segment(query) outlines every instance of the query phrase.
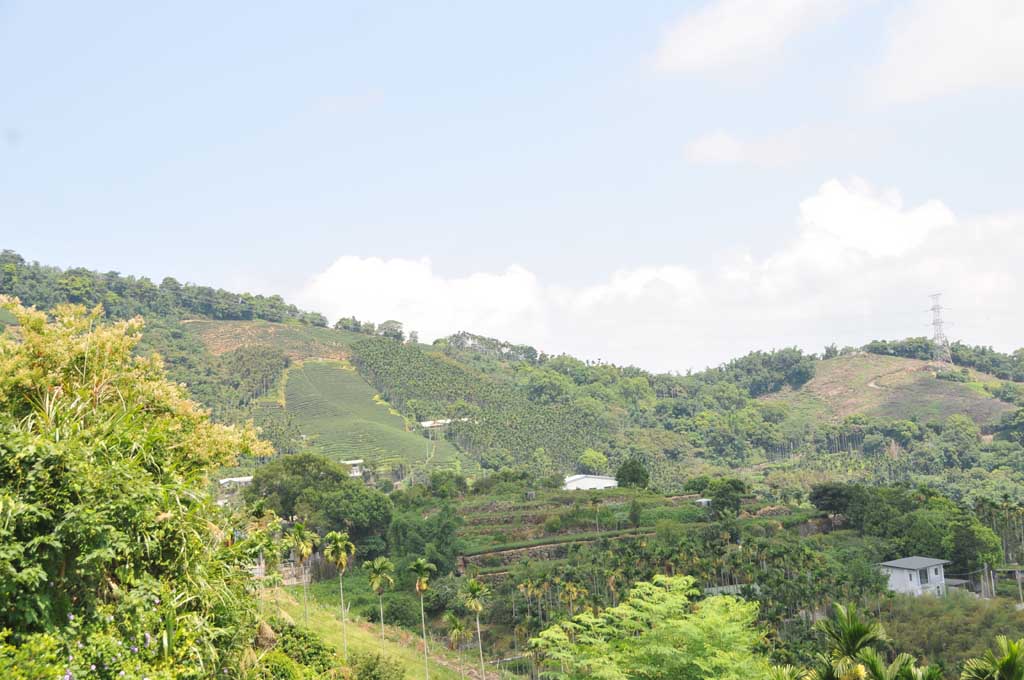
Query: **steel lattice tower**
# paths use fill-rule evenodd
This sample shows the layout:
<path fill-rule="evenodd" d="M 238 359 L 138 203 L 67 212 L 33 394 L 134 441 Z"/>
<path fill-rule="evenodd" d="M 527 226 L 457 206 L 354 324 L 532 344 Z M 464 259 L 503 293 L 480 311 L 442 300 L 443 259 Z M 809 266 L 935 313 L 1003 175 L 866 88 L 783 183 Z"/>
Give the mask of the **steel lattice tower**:
<path fill-rule="evenodd" d="M 937 293 L 930 296 L 932 300 L 933 304 L 930 310 L 933 316 L 932 322 L 933 330 L 934 360 L 944 363 L 952 363 L 951 351 L 949 343 L 944 331 L 944 323 L 942 317 L 941 293 Z"/>

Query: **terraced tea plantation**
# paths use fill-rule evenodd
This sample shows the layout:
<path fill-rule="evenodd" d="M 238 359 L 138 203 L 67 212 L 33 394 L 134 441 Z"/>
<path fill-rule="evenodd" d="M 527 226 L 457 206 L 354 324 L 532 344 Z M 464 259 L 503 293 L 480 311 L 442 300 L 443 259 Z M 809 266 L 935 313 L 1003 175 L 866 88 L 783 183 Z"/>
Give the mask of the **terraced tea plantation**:
<path fill-rule="evenodd" d="M 452 445 L 444 440 L 432 441 L 413 431 L 408 431 L 404 419 L 389 408 L 351 366 L 341 361 L 323 360 L 308 360 L 288 369 L 284 385 L 285 408 L 313 449 L 337 460 L 362 458 L 380 470 L 394 470 L 400 465 L 416 467 L 428 465 L 430 470 L 456 467 L 458 454 Z"/>

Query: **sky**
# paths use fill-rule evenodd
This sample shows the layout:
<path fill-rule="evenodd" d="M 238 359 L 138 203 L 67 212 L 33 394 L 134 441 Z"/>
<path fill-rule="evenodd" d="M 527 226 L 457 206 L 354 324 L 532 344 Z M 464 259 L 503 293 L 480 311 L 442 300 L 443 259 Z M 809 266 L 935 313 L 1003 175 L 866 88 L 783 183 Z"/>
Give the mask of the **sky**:
<path fill-rule="evenodd" d="M 425 340 L 465 330 L 580 356 L 659 370 L 702 368 L 754 350 L 796 345 L 807 350 L 930 333 L 929 294 L 942 291 L 950 337 L 1007 351 L 1024 345 L 1024 274 L 1024 4 L 1018 0 L 731 0 L 616 2 L 90 2 L 0 1 L 0 245 L 42 262 L 274 294 L 334 318 L 398 319 Z"/>

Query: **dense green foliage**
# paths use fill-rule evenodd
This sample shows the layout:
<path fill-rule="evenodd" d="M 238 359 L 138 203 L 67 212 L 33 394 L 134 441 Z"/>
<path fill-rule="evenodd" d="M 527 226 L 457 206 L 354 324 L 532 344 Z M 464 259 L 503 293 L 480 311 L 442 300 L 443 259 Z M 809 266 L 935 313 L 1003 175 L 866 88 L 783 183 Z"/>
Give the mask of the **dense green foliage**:
<path fill-rule="evenodd" d="M 813 488 L 809 499 L 823 510 L 844 515 L 852 527 L 862 534 L 883 539 L 879 547 L 885 560 L 908 555 L 924 555 L 953 561 L 949 572 L 964 574 L 976 571 L 986 563 L 995 564 L 1001 561 L 1003 544 L 993 530 L 983 525 L 970 509 L 958 507 L 948 499 L 926 489 L 911 489 L 903 487 L 868 487 L 861 485 L 826 484 Z"/>
<path fill-rule="evenodd" d="M 691 602 L 693 579 L 685 576 L 669 577 L 657 576 L 652 581 L 636 583 L 622 603 L 595 614 L 583 613 L 543 630 L 531 643 L 538 651 L 549 676 L 557 678 L 600 678 L 610 680 L 634 678 L 677 680 L 713 678 L 724 680 L 767 678 L 767 663 L 754 652 L 762 637 L 755 627 L 756 605 L 730 597 L 711 597 L 696 606 Z"/>
<path fill-rule="evenodd" d="M 133 358 L 141 327 L 133 321 L 105 327 L 79 307 L 57 308 L 53 324 L 42 314 L 6 303 L 20 321 L 17 331 L 0 336 L 0 594 L 0 627 L 12 631 L 8 642 L 32 652 L 41 663 L 57 649 L 75 675 L 93 666 L 104 668 L 103 678 L 125 670 L 134 676 L 203 677 L 233 667 L 248 643 L 253 611 L 248 595 L 247 544 L 224 541 L 226 526 L 205 490 L 209 472 L 243 452 L 265 454 L 251 430 L 237 430 L 211 424 L 179 388 L 165 381 L 160 361 Z"/>
<path fill-rule="evenodd" d="M 389 498 L 380 492 L 367 486 L 360 480 L 349 477 L 347 468 L 316 453 L 300 453 L 274 459 L 256 470 L 252 484 L 246 488 L 245 495 L 251 502 L 271 510 L 281 517 L 299 517 L 311 527 L 322 534 L 332 531 L 346 531 L 363 553 L 378 551 L 383 548 L 383 538 L 391 522 L 392 504 Z"/>
<path fill-rule="evenodd" d="M 598 445 L 610 435 L 610 427 L 597 400 L 572 403 L 555 382 L 527 382 L 526 391 L 511 383 L 489 379 L 443 356 L 381 338 L 374 338 L 355 343 L 353 362 L 388 401 L 420 420 L 453 418 L 447 436 L 464 450 L 479 455 L 483 465 L 496 468 L 515 462 L 517 453 L 543 449 L 557 461 L 569 462 L 590 445 Z"/>
<path fill-rule="evenodd" d="M 25 261 L 19 254 L 4 249 L 0 254 L 0 293 L 18 298 L 25 304 L 46 310 L 64 303 L 80 304 L 90 307 L 101 305 L 109 318 L 126 319 L 139 315 L 181 318 L 190 317 L 249 320 L 258 319 L 277 322 L 292 321 L 324 326 L 327 320 L 318 313 L 304 312 L 284 302 L 281 297 L 231 293 L 220 289 L 181 283 L 169 277 L 157 284 L 145 277 L 123 276 L 117 272 L 100 273 L 81 268 L 64 270 Z"/>

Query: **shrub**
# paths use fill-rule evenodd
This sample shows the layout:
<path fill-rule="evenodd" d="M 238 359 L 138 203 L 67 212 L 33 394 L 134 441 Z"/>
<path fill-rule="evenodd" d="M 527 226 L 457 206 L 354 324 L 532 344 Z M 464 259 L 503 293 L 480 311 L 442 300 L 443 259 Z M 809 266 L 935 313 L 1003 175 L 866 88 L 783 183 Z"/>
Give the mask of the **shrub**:
<path fill-rule="evenodd" d="M 401 663 L 382 654 L 353 654 L 351 666 L 355 680 L 404 680 L 405 676 L 404 668 Z"/>
<path fill-rule="evenodd" d="M 418 602 L 414 602 L 412 597 L 405 597 L 399 594 L 385 601 L 384 608 L 385 622 L 411 629 L 416 629 L 420 624 L 420 615 Z"/>
<path fill-rule="evenodd" d="M 306 673 L 302 666 L 283 652 L 275 649 L 268 652 L 260 659 L 256 671 L 256 677 L 260 680 L 304 680 Z"/>
<path fill-rule="evenodd" d="M 278 636 L 274 650 L 281 652 L 291 659 L 320 673 L 326 672 L 335 665 L 335 650 L 311 632 L 284 621 L 275 619 L 271 622 L 271 626 Z"/>

